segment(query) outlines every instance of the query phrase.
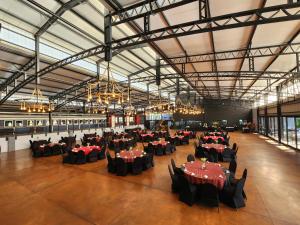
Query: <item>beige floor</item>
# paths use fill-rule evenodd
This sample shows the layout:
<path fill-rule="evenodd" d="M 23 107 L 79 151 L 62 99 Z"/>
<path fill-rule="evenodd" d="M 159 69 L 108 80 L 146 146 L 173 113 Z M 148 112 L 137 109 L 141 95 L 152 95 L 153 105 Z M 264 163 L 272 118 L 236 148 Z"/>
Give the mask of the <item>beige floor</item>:
<path fill-rule="evenodd" d="M 34 159 L 30 156 L 30 150 L 0 155 L 0 224 L 7 225 L 30 224 L 34 225 L 59 224 L 97 224 L 106 225 L 135 224 L 139 225 L 146 224 L 156 225 L 195 224 L 209 225 L 220 224 L 245 225 L 249 224 L 260 225 L 268 224 L 279 225 L 300 224 L 300 153 L 292 150 L 280 149 L 273 142 L 269 143 L 259 135 L 253 134 L 230 133 L 231 143 L 235 142 L 239 143 L 238 162 L 238 176 L 240 176 L 244 168 L 248 168 L 248 177 L 245 188 L 248 198 L 246 207 L 236 211 L 224 205 L 221 205 L 219 214 L 217 209 L 205 207 L 197 204 L 190 207 L 179 201 L 177 195 L 170 193 L 170 182 L 167 166 L 172 156 L 178 164 L 185 162 L 187 154 L 193 153 L 193 145 L 177 147 L 177 152 L 169 156 L 155 157 L 155 167 L 137 176 L 130 175 L 125 177 L 120 177 L 107 173 L 105 160 L 83 165 L 62 165 L 60 156 Z"/>

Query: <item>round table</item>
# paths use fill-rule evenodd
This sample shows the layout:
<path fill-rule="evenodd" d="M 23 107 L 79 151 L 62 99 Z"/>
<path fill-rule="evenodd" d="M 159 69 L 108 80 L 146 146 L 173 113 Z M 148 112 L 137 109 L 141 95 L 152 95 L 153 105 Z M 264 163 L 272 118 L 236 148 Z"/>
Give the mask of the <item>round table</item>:
<path fill-rule="evenodd" d="M 218 136 L 222 135 L 222 132 L 209 132 L 208 134 L 211 136 Z"/>
<path fill-rule="evenodd" d="M 56 145 L 63 146 L 67 145 L 65 144 L 67 143 L 48 143 L 50 144 L 46 144 L 50 147 L 52 147 Z M 44 150 L 44 149 L 46 145 L 45 144 L 41 145 L 40 144 L 39 148 L 41 151 Z"/>
<path fill-rule="evenodd" d="M 212 163 L 208 162 L 204 163 L 199 161 L 195 161 L 191 162 L 184 163 L 182 168 L 186 177 L 191 183 L 196 184 L 200 184 L 209 183 L 215 185 L 218 189 L 222 189 L 226 181 L 226 176 L 220 164 L 216 163 Z"/>
<path fill-rule="evenodd" d="M 139 150 L 123 151 L 125 150 L 121 151 L 121 152 L 116 154 L 116 157 L 121 158 L 127 163 L 132 163 L 136 157 L 144 157 L 142 156 L 147 155 L 145 154 L 147 153 L 140 150 Z"/>
<path fill-rule="evenodd" d="M 76 152 L 75 153 L 80 151 L 84 151 L 84 154 L 87 155 L 93 150 L 96 149 L 97 151 L 101 151 L 101 147 L 99 146 L 82 146 L 78 148 L 74 148 L 73 147 L 72 152 Z"/>
<path fill-rule="evenodd" d="M 206 142 L 209 138 L 212 139 L 214 141 L 218 141 L 218 139 L 221 139 L 222 141 L 226 140 L 222 137 L 220 136 L 204 136 L 203 138 Z"/>
<path fill-rule="evenodd" d="M 152 141 L 154 142 L 150 142 L 153 146 L 157 146 L 155 145 L 162 144 L 160 145 L 165 146 L 169 143 L 171 142 L 165 141 Z"/>
<path fill-rule="evenodd" d="M 152 138 L 154 137 L 154 134 L 150 133 L 145 133 L 147 134 L 141 134 L 140 133 L 141 137 L 145 138 L 144 137 L 148 136 Z"/>
<path fill-rule="evenodd" d="M 223 153 L 225 148 L 225 145 L 220 144 L 216 144 L 212 143 L 213 144 L 202 144 L 202 147 L 206 148 L 208 150 L 212 148 L 217 149 L 215 150 L 219 153 Z"/>

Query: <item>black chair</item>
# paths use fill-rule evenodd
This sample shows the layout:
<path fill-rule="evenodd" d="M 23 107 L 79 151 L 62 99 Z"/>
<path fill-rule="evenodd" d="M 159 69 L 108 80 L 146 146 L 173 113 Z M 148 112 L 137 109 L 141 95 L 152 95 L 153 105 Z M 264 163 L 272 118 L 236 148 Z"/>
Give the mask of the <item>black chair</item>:
<path fill-rule="evenodd" d="M 235 142 L 232 147 L 232 150 L 235 151 L 236 151 L 237 147 L 237 144 Z"/>
<path fill-rule="evenodd" d="M 219 209 L 219 192 L 217 188 L 217 187 L 212 184 L 208 183 L 204 183 L 206 184 L 202 184 L 201 187 L 200 201 L 206 205 L 212 207 L 218 207 L 218 211 Z"/>
<path fill-rule="evenodd" d="M 247 169 L 244 169 L 242 177 L 243 178 L 245 179 L 246 182 L 247 174 Z M 236 184 L 238 181 L 238 179 L 232 179 L 231 181 L 231 185 L 236 185 Z M 242 193 L 243 197 L 247 200 L 247 197 L 245 192 L 243 189 Z"/>
<path fill-rule="evenodd" d="M 126 147 L 125 148 L 125 143 L 123 141 L 119 141 L 119 146 L 120 150 L 124 150 Z"/>
<path fill-rule="evenodd" d="M 149 154 L 148 152 L 148 154 L 143 157 L 142 156 L 143 164 L 143 170 L 146 170 L 152 167 L 153 154 Z"/>
<path fill-rule="evenodd" d="M 180 188 L 179 190 L 179 183 L 178 176 L 174 174 L 174 172 L 171 167 L 172 166 L 168 165 L 168 168 L 170 176 L 172 181 L 171 188 L 173 193 L 175 193 L 179 192 Z"/>
<path fill-rule="evenodd" d="M 159 143 L 156 147 L 155 151 L 156 155 L 161 156 L 164 154 L 163 146 L 160 144 Z"/>
<path fill-rule="evenodd" d="M 104 159 L 105 159 L 106 145 L 100 146 L 101 148 L 100 152 L 99 150 L 98 153 L 98 158 L 99 160 Z"/>
<path fill-rule="evenodd" d="M 204 151 L 204 150 L 201 146 L 197 146 L 199 147 L 195 148 L 195 157 L 198 158 L 208 158 Z"/>
<path fill-rule="evenodd" d="M 75 153 L 71 151 L 67 151 L 67 155 L 64 155 L 64 154 L 62 151 L 63 163 L 75 164 L 77 159 L 77 155 Z"/>
<path fill-rule="evenodd" d="M 197 187 L 194 185 L 189 183 L 187 179 L 186 179 L 184 175 L 180 175 L 178 176 L 179 184 L 179 190 L 180 188 L 179 196 L 179 200 L 191 206 L 195 203 L 197 191 Z"/>
<path fill-rule="evenodd" d="M 87 156 L 86 158 L 88 162 L 96 162 L 98 159 L 98 150 L 97 149 L 93 149 Z"/>
<path fill-rule="evenodd" d="M 148 153 L 148 148 L 149 150 L 148 146 L 144 146 L 143 144 L 144 152 Z"/>
<path fill-rule="evenodd" d="M 222 157 L 222 161 L 225 162 L 230 162 L 234 156 L 234 152 L 230 149 L 229 148 L 225 148 L 223 152 L 221 153 Z"/>
<path fill-rule="evenodd" d="M 175 161 L 172 157 L 171 159 L 171 163 L 173 171 L 175 172 L 176 168 L 177 169 Z"/>
<path fill-rule="evenodd" d="M 136 175 L 142 173 L 143 169 L 143 158 L 141 157 L 136 157 L 133 162 L 132 165 L 132 173 Z"/>
<path fill-rule="evenodd" d="M 168 137 L 170 138 L 166 141 L 168 141 L 172 144 L 170 145 L 176 145 L 176 142 L 175 138 L 171 137 Z"/>
<path fill-rule="evenodd" d="M 232 159 L 230 162 L 229 166 L 229 170 L 233 177 L 235 177 L 235 175 L 237 167 L 237 163 L 235 159 Z"/>
<path fill-rule="evenodd" d="M 218 144 L 222 144 L 223 141 L 222 138 L 218 138 L 217 141 Z"/>
<path fill-rule="evenodd" d="M 191 154 L 190 153 L 187 157 L 187 162 L 190 162 L 195 161 L 195 157 Z"/>
<path fill-rule="evenodd" d="M 56 144 L 52 146 L 52 153 L 53 155 L 57 155 L 61 154 L 61 152 L 62 146 L 57 144 Z"/>
<path fill-rule="evenodd" d="M 212 138 L 208 138 L 206 142 L 207 143 L 214 143 L 214 140 Z"/>
<path fill-rule="evenodd" d="M 128 171 L 126 162 L 121 158 L 116 158 L 116 172 L 117 176 L 126 176 Z"/>
<path fill-rule="evenodd" d="M 38 148 L 36 149 L 32 149 L 32 156 L 35 157 L 42 157 L 43 155 L 43 151 L 42 151 Z"/>
<path fill-rule="evenodd" d="M 51 156 L 52 154 L 52 149 L 49 145 L 45 145 L 44 148 L 43 152 L 43 156 Z"/>
<path fill-rule="evenodd" d="M 217 163 L 218 161 L 218 151 L 217 153 L 216 149 L 212 148 L 210 148 L 208 152 L 208 161 L 211 162 Z"/>
<path fill-rule="evenodd" d="M 117 172 L 116 171 L 116 161 L 114 157 L 113 159 L 109 153 L 108 151 L 106 155 L 108 163 L 107 168 L 108 168 L 108 172 L 113 173 Z"/>
<path fill-rule="evenodd" d="M 181 142 L 182 144 L 187 145 L 189 144 L 189 136 L 184 136 Z"/>
<path fill-rule="evenodd" d="M 181 141 L 180 141 L 179 137 L 175 137 L 175 144 L 176 146 L 181 145 Z"/>
<path fill-rule="evenodd" d="M 77 155 L 76 164 L 82 164 L 86 163 L 86 157 L 84 151 L 80 150 L 78 151 L 76 157 Z"/>
<path fill-rule="evenodd" d="M 220 195 L 220 198 L 222 202 L 236 209 L 239 208 L 244 207 L 245 205 L 243 194 L 243 189 L 245 184 L 245 180 L 243 177 L 236 182 L 236 185 L 232 186 L 231 185 L 225 186 Z"/>
<path fill-rule="evenodd" d="M 153 153 L 155 153 L 154 149 L 154 145 L 153 147 L 152 143 L 149 143 L 147 147 L 148 147 L 148 152 L 147 153 L 155 154 Z"/>
<path fill-rule="evenodd" d="M 167 143 L 165 149 L 165 154 L 167 155 L 172 153 L 172 147 L 170 143 Z"/>

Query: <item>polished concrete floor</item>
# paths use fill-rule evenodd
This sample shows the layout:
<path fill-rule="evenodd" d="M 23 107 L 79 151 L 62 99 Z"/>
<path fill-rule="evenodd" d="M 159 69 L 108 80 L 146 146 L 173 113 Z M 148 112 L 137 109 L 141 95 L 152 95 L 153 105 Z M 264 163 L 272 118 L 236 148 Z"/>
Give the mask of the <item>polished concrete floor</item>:
<path fill-rule="evenodd" d="M 30 156 L 30 151 L 19 151 L 12 153 L 0 155 L 0 224 L 7 225 L 29 224 L 36 225 L 54 224 L 52 225 L 75 224 L 128 225 L 132 224 L 141 225 L 145 224 L 158 225 L 193 224 L 212 225 L 216 224 L 245 225 L 249 224 L 262 225 L 266 224 L 281 225 L 300 224 L 300 153 L 281 146 L 256 134 L 243 134 L 235 132 L 230 134 L 232 143 L 237 142 L 239 146 L 237 176 L 240 176 L 244 168 L 248 168 L 248 176 L 245 189 L 248 197 L 245 208 L 236 211 L 222 204 L 219 211 L 215 208 L 208 208 L 198 204 L 190 207 L 179 201 L 177 195 L 171 193 L 170 186 L 171 182 L 167 169 L 167 165 L 172 157 L 180 164 L 185 162 L 187 154 L 194 152 L 192 142 L 187 146 L 177 146 L 177 152 L 169 156 L 155 157 L 155 167 L 137 176 L 129 175 L 125 177 L 119 177 L 108 173 L 106 168 L 107 160 L 81 165 L 62 165 L 60 156 L 34 159 Z"/>

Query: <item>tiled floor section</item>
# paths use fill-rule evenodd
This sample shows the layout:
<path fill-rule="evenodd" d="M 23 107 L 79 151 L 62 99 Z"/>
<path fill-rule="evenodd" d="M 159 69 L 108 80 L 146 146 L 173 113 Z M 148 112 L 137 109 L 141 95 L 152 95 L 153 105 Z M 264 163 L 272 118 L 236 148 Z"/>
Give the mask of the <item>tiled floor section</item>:
<path fill-rule="evenodd" d="M 170 188 L 171 181 L 166 167 L 172 156 L 178 164 L 185 163 L 187 154 L 194 152 L 192 142 L 187 146 L 177 146 L 177 152 L 169 156 L 155 157 L 155 167 L 137 176 L 130 175 L 125 177 L 119 177 L 107 172 L 105 160 L 83 165 L 62 165 L 60 156 L 34 159 L 30 156 L 30 151 L 21 151 L 0 155 L 0 224 L 7 225 L 29 224 L 35 225 L 62 224 L 139 225 L 147 224 L 156 225 L 196 224 L 209 225 L 219 224 L 234 225 L 262 225 L 266 224 L 281 225 L 287 225 L 300 224 L 300 153 L 289 150 L 280 150 L 276 145 L 268 143 L 263 137 L 253 134 L 230 133 L 231 143 L 235 142 L 239 143 L 238 162 L 238 176 L 240 176 L 244 168 L 248 168 L 248 177 L 245 188 L 248 198 L 246 207 L 236 211 L 222 204 L 219 213 L 217 209 L 205 207 L 199 204 L 190 207 L 179 201 L 177 195 L 171 193 Z"/>

